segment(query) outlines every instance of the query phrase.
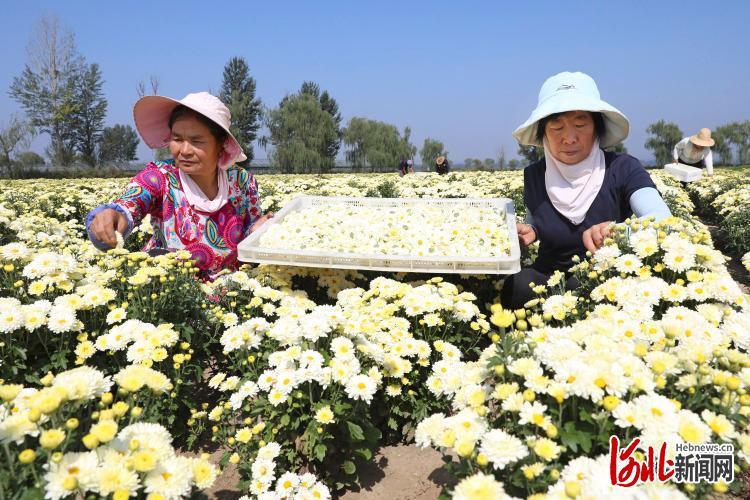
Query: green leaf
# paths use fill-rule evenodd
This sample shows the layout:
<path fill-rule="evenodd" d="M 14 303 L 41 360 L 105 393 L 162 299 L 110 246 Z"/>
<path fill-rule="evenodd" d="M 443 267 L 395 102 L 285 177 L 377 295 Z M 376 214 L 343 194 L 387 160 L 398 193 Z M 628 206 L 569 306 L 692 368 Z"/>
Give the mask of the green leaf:
<path fill-rule="evenodd" d="M 37 488 L 31 488 L 33 489 L 28 489 L 24 491 L 24 493 L 20 496 L 19 500 L 44 500 L 44 492 Z"/>
<path fill-rule="evenodd" d="M 356 450 L 355 449 L 355 454 L 359 455 L 360 456 L 366 460 L 371 460 L 373 455 L 372 451 L 368 448 L 360 448 Z"/>
<path fill-rule="evenodd" d="M 346 460 L 342 465 L 342 467 L 345 473 L 349 475 L 353 475 L 355 473 L 356 469 L 354 462 Z"/>
<path fill-rule="evenodd" d="M 563 430 L 560 434 L 561 440 L 566 446 L 570 447 L 574 454 L 578 452 L 579 445 L 584 452 L 588 452 L 591 450 L 592 442 L 591 436 L 588 432 L 580 430 L 576 428 L 575 422 L 567 422 L 564 426 Z"/>
<path fill-rule="evenodd" d="M 361 441 L 365 439 L 365 436 L 361 427 L 353 422 L 347 421 L 347 428 L 350 436 L 353 441 Z"/>
<path fill-rule="evenodd" d="M 285 426 L 289 425 L 290 421 L 290 418 L 288 414 L 284 414 L 281 418 L 280 420 L 280 424 L 281 426 Z"/>
<path fill-rule="evenodd" d="M 313 454 L 315 458 L 319 461 L 322 461 L 325 457 L 327 449 L 326 445 L 321 443 L 321 444 L 316 445 L 314 448 Z"/>
<path fill-rule="evenodd" d="M 364 429 L 365 436 L 368 442 L 373 443 L 377 442 L 381 437 L 382 434 L 378 428 L 371 425 Z"/>

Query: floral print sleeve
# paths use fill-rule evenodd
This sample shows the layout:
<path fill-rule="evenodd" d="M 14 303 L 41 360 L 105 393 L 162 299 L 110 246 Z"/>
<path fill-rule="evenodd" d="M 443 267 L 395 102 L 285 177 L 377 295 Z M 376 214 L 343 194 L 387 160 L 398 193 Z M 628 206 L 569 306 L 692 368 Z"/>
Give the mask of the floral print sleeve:
<path fill-rule="evenodd" d="M 258 185 L 254 176 L 245 170 L 239 170 L 237 178 L 237 186 L 240 191 L 243 205 L 244 217 L 243 223 L 244 229 L 243 233 L 245 238 L 250 234 L 253 223 L 261 216 L 260 205 L 258 197 Z"/>
<path fill-rule="evenodd" d="M 151 237 L 142 250 L 146 252 L 187 250 L 201 271 L 201 276 L 208 279 L 224 269 L 236 269 L 239 264 L 237 257 L 237 246 L 250 232 L 251 225 L 261 216 L 257 182 L 251 173 L 234 165 L 227 170 L 228 191 L 228 202 L 214 212 L 205 212 L 192 206 L 186 196 L 179 175 L 179 171 L 172 161 L 160 161 L 151 163 L 131 180 L 123 194 L 112 205 L 125 212 L 133 226 L 143 226 L 144 220 L 151 224 Z"/>
<path fill-rule="evenodd" d="M 128 185 L 125 191 L 115 202 L 117 204 L 126 209 L 132 217 L 134 225 L 138 225 L 147 214 L 160 214 L 162 201 L 164 196 L 166 180 L 164 175 L 155 163 L 149 163 L 146 168 L 137 174 Z"/>

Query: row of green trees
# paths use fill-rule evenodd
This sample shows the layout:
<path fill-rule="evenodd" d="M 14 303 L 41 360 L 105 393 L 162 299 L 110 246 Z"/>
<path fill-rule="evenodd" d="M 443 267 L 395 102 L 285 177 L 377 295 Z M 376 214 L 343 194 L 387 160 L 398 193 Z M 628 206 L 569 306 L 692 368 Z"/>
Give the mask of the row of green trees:
<path fill-rule="evenodd" d="M 284 97 L 276 108 L 265 111 L 264 120 L 269 134 L 258 138 L 262 146 L 272 145 L 274 149 L 269 157 L 271 164 L 286 173 L 329 172 L 334 165 L 336 157 L 343 144 L 347 163 L 359 171 L 394 170 L 402 160 L 415 158 L 418 149 L 411 142 L 411 129 L 407 126 L 401 131 L 394 125 L 363 117 L 352 117 L 343 128 L 338 103 L 326 90 L 322 91 L 317 83 L 308 81 L 303 83 L 299 91 Z M 442 142 L 431 138 L 426 138 L 420 152 L 423 165 L 432 165 L 437 157 L 449 155 Z"/>
<path fill-rule="evenodd" d="M 55 16 L 47 16 L 40 21 L 29 44 L 29 60 L 20 76 L 13 79 L 8 95 L 19 102 L 26 115 L 25 120 L 14 115 L 0 132 L 0 166 L 25 165 L 44 161 L 37 154 L 23 151 L 37 134 L 48 134 L 50 141 L 46 153 L 52 163 L 63 166 L 80 163 L 90 166 L 135 160 L 139 138 L 131 125 L 104 126 L 108 104 L 102 90 L 104 79 L 97 63 L 88 63 L 77 51 L 72 31 L 62 28 Z M 224 67 L 219 95 L 232 114 L 232 132 L 241 144 L 248 157 L 248 163 L 255 158 L 254 144 L 272 148 L 269 161 L 284 172 L 308 173 L 330 171 L 343 144 L 346 148 L 346 160 L 357 169 L 395 169 L 403 159 L 413 159 L 418 150 L 410 141 L 411 131 L 408 126 L 401 132 L 393 125 L 361 117 L 353 117 L 344 128 L 338 104 L 328 91 L 311 81 L 304 82 L 298 92 L 285 96 L 275 108 L 267 109 L 256 95 L 256 82 L 245 59 L 233 56 Z M 442 142 L 427 138 L 422 149 L 422 163 L 432 164 L 438 155 L 448 156 Z M 151 76 L 151 94 L 158 95 L 159 77 Z M 146 84 L 139 82 L 136 88 L 139 98 L 146 94 Z M 155 152 L 156 159 L 168 156 L 168 151 L 162 149 Z M 267 135 L 259 135 L 263 125 L 267 131 Z"/>
<path fill-rule="evenodd" d="M 25 119 L 13 115 L 0 132 L 0 168 L 43 161 L 37 154 L 23 151 L 37 134 L 48 134 L 50 141 L 45 153 L 54 164 L 66 166 L 78 162 L 91 166 L 135 160 L 139 137 L 130 125 L 104 126 L 108 104 L 102 90 L 104 79 L 97 63 L 89 63 L 77 52 L 73 34 L 60 26 L 56 17 L 48 16 L 40 20 L 29 45 L 29 60 L 21 74 L 13 79 L 8 94 L 21 105 L 26 115 Z M 248 157 L 247 164 L 254 159 L 254 144 L 272 148 L 269 157 L 271 165 L 289 173 L 326 172 L 332 170 L 343 143 L 347 162 L 358 170 L 395 169 L 402 160 L 415 158 L 418 149 L 410 142 L 411 130 L 408 126 L 401 131 L 394 125 L 362 117 L 354 117 L 343 127 L 339 105 L 329 92 L 312 81 L 303 82 L 298 92 L 285 96 L 274 109 L 266 108 L 256 94 L 256 82 L 245 59 L 233 56 L 224 67 L 219 96 L 232 112 L 232 133 L 240 142 Z M 723 125 L 715 129 L 715 152 L 723 164 L 750 164 L 750 121 Z M 671 161 L 673 147 L 684 135 L 676 124 L 661 120 L 647 127 L 649 137 L 644 146 L 655 154 L 657 166 Z M 511 160 L 506 163 L 503 151 L 497 159 L 464 159 L 464 169 L 516 168 L 536 161 L 543 156 L 543 149 L 532 146 L 519 146 L 517 153 L 524 161 Z M 420 152 L 422 165 L 430 169 L 438 155 L 449 157 L 443 142 L 427 137 Z M 157 95 L 159 84 L 158 77 L 151 76 L 151 92 Z M 145 95 L 145 85 L 141 82 L 136 86 L 139 97 Z M 168 150 L 156 151 L 156 158 L 167 157 Z M 610 149 L 626 153 L 625 146 L 620 144 Z M 264 125 L 268 134 L 258 134 Z"/>
<path fill-rule="evenodd" d="M 750 163 L 750 120 L 742 122 L 734 122 L 716 127 L 711 134 L 716 144 L 711 148 L 716 157 L 714 162 L 726 165 L 744 165 Z M 675 144 L 685 137 L 677 124 L 661 120 L 650 125 L 647 129 L 649 136 L 644 147 L 653 152 L 657 166 L 666 164 L 671 162 L 673 158 L 672 154 Z"/>

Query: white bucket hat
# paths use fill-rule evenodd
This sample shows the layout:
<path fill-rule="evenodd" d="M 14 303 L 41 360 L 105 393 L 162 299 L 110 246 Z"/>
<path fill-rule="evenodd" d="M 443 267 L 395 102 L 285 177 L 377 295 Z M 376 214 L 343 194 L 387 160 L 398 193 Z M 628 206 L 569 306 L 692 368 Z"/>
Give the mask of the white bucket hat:
<path fill-rule="evenodd" d="M 160 148 L 168 145 L 170 141 L 169 119 L 172 112 L 177 106 L 182 105 L 204 116 L 222 128 L 227 134 L 227 138 L 222 146 L 223 150 L 219 159 L 219 167 L 225 169 L 233 164 L 247 159 L 239 143 L 230 131 L 231 121 L 231 113 L 225 104 L 218 98 L 207 92 L 190 93 L 179 101 L 175 99 L 163 96 L 144 96 L 137 101 L 133 109 L 134 120 L 137 128 L 145 143 L 152 148 Z"/>
<path fill-rule="evenodd" d="M 523 125 L 517 128 L 512 135 L 521 144 L 539 146 L 544 146 L 537 138 L 538 121 L 553 114 L 577 110 L 601 113 L 604 119 L 605 130 L 599 141 L 602 148 L 610 147 L 622 142 L 629 134 L 629 122 L 624 114 L 600 98 L 600 94 L 596 84 L 590 76 L 581 72 L 562 72 L 547 79 L 540 89 L 537 106 Z"/>

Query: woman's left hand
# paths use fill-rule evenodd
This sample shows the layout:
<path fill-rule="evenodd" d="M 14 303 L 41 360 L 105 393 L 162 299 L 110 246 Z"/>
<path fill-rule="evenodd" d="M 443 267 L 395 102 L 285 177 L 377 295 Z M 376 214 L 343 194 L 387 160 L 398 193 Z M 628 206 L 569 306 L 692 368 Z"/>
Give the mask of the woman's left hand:
<path fill-rule="evenodd" d="M 268 220 L 274 216 L 273 212 L 268 212 L 253 223 L 251 227 L 251 232 L 253 232 L 257 230 L 263 224 Z"/>
<path fill-rule="evenodd" d="M 610 226 L 613 224 L 612 221 L 607 221 L 595 225 L 584 231 L 582 235 L 583 244 L 588 251 L 594 252 L 603 246 L 605 240 L 610 233 Z"/>

